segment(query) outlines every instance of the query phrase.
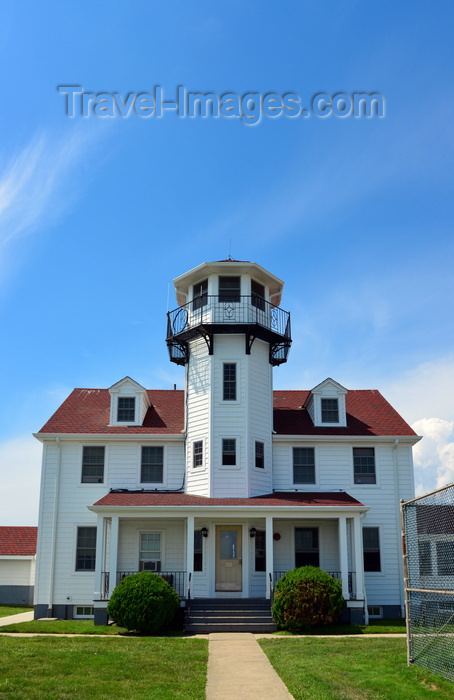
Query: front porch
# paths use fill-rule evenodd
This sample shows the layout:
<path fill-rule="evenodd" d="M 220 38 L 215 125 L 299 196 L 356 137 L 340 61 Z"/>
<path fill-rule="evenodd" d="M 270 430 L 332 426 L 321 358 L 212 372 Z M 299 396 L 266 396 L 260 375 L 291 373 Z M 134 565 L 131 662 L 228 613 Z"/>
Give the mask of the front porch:
<path fill-rule="evenodd" d="M 316 565 L 342 581 L 342 591 L 349 607 L 364 608 L 364 577 L 360 513 L 365 507 L 358 508 L 355 501 L 348 508 L 336 506 L 302 506 L 310 501 L 311 494 L 282 494 L 252 499 L 236 499 L 232 506 L 227 499 L 209 499 L 181 494 L 172 494 L 172 501 L 180 501 L 180 505 L 162 506 L 163 495 L 153 493 L 140 493 L 135 506 L 99 508 L 95 506 L 98 516 L 94 601 L 95 609 L 104 610 L 116 585 L 126 576 L 142 570 L 151 570 L 166 579 L 185 603 L 199 599 L 271 599 L 276 581 L 286 572 L 298 566 Z M 333 501 L 339 503 L 339 494 L 333 494 Z"/>

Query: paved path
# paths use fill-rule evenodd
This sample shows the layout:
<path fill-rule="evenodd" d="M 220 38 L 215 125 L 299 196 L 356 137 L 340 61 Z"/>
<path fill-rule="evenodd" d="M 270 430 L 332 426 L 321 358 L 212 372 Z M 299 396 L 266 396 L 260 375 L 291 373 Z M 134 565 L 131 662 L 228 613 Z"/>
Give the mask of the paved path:
<path fill-rule="evenodd" d="M 206 690 L 206 700 L 292 700 L 292 696 L 276 673 L 256 640 L 254 635 L 250 633 L 210 633 L 209 638 L 209 649 L 208 670 Z"/>
<path fill-rule="evenodd" d="M 4 617 L 0 617 L 0 627 L 16 623 L 32 621 L 34 617 L 34 611 L 30 611 L 26 612 Z"/>

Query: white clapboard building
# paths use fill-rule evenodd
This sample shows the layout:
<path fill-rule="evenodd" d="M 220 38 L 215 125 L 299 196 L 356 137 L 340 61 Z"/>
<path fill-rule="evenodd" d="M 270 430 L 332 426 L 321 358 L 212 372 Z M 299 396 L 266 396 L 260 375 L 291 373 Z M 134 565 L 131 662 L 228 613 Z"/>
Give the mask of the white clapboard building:
<path fill-rule="evenodd" d="M 419 438 L 377 390 L 350 390 L 329 377 L 310 390 L 273 390 L 273 368 L 287 360 L 291 343 L 290 314 L 280 306 L 283 282 L 256 263 L 228 260 L 201 264 L 174 280 L 178 308 L 168 313 L 167 340 L 171 361 L 183 366 L 185 390 L 148 390 L 128 375 L 108 388 L 76 388 L 35 436 L 44 444 L 35 597 L 36 616 L 85 617 L 93 615 L 96 623 L 104 623 L 109 596 L 122 576 L 145 569 L 158 572 L 172 584 L 184 602 L 223 599 L 271 599 L 276 581 L 287 571 L 306 564 L 317 565 L 341 580 L 349 618 L 353 623 L 371 616 L 395 617 L 403 614 L 399 501 L 414 496 L 412 448 Z"/>

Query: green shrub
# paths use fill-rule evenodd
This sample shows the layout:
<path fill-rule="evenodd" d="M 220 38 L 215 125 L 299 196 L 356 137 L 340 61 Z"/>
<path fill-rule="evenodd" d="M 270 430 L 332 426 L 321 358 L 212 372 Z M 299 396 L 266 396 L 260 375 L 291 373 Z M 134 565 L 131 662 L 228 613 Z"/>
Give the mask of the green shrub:
<path fill-rule="evenodd" d="M 179 607 L 180 599 L 171 586 L 162 578 L 158 575 L 148 571 L 138 573 L 127 576 L 117 585 L 113 592 L 107 608 L 108 615 L 119 625 L 129 630 L 147 634 L 156 634 L 171 623 Z"/>
<path fill-rule="evenodd" d="M 272 607 L 273 619 L 280 628 L 294 632 L 299 632 L 312 626 L 329 624 L 336 620 L 342 612 L 345 606 L 345 601 L 342 595 L 342 583 L 317 567 L 305 566 L 293 570 L 287 573 L 276 583 L 273 606 Z"/>

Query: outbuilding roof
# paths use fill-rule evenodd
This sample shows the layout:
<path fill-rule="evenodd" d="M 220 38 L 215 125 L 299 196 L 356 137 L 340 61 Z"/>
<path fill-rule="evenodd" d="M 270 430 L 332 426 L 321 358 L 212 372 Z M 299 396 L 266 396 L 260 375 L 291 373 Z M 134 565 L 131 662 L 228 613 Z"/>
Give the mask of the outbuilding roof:
<path fill-rule="evenodd" d="M 110 426 L 110 394 L 108 389 L 76 388 L 68 397 L 39 432 L 54 434 L 119 434 L 164 435 L 181 433 L 184 428 L 184 392 L 180 390 L 146 390 L 151 405 L 146 414 L 142 425 L 127 426 L 123 425 Z M 305 406 L 310 390 L 274 390 L 274 430 L 277 435 L 352 436 L 417 436 L 413 430 L 377 390 L 349 390 L 346 396 L 347 427 L 315 427 Z"/>
<path fill-rule="evenodd" d="M 38 527 L 20 526 L 0 526 L 0 556 L 28 556 L 36 554 L 37 534 Z"/>

